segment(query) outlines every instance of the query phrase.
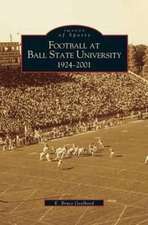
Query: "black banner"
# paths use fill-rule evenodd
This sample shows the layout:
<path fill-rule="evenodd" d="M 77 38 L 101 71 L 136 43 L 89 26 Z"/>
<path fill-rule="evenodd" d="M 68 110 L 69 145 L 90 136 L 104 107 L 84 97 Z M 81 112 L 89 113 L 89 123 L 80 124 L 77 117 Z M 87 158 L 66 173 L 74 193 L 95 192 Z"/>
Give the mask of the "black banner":
<path fill-rule="evenodd" d="M 22 72 L 33 71 L 37 72 L 60 71 L 87 71 L 94 72 L 92 71 L 105 72 L 127 72 L 127 47 L 128 43 L 127 39 L 127 35 L 103 35 L 98 31 L 92 28 L 84 26 L 76 25 L 71 26 L 65 26 L 57 28 L 51 31 L 46 35 L 22 35 Z"/>
<path fill-rule="evenodd" d="M 104 206 L 104 201 L 102 200 L 58 200 L 60 199 L 56 200 L 56 199 L 54 200 L 45 200 L 45 206 Z"/>

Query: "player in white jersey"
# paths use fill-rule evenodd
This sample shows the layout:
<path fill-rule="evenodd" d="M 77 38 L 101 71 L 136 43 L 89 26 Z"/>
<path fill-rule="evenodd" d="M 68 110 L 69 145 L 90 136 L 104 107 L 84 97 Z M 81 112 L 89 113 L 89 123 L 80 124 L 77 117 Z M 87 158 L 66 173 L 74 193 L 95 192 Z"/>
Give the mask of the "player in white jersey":
<path fill-rule="evenodd" d="M 42 160 L 46 158 L 48 160 L 46 161 L 51 161 L 49 151 L 48 153 L 49 149 L 48 145 L 49 144 L 45 143 L 43 150 L 40 154 L 40 160 Z"/>
<path fill-rule="evenodd" d="M 13 141 L 10 137 L 9 139 L 8 146 L 8 150 L 10 150 L 10 151 L 14 149 L 13 142 Z"/>
<path fill-rule="evenodd" d="M 2 149 L 4 151 L 6 151 L 7 147 L 7 145 L 6 138 L 3 142 Z"/>
<path fill-rule="evenodd" d="M 112 149 L 111 147 L 109 150 L 110 151 L 109 156 L 111 158 L 113 158 L 115 154 L 113 150 Z"/>
<path fill-rule="evenodd" d="M 103 148 L 104 150 L 104 146 L 100 137 L 97 137 L 97 142 L 98 148 L 102 150 Z"/>
<path fill-rule="evenodd" d="M 62 168 L 63 160 L 64 159 L 59 159 L 57 166 L 58 168 Z"/>
<path fill-rule="evenodd" d="M 148 164 L 148 154 L 145 158 L 145 159 L 144 163 L 147 164 Z"/>
<path fill-rule="evenodd" d="M 43 150 L 43 151 L 45 154 L 48 153 L 49 147 L 48 149 L 48 144 L 45 144 Z"/>
<path fill-rule="evenodd" d="M 93 143 L 91 144 L 90 144 L 88 148 L 88 152 L 93 156 L 95 155 L 93 154 L 97 152 L 97 146 Z"/>

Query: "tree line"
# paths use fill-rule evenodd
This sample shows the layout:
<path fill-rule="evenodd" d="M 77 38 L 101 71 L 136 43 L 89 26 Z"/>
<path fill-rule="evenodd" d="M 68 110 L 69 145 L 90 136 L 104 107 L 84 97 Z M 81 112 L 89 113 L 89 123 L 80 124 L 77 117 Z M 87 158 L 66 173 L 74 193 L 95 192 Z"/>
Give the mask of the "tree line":
<path fill-rule="evenodd" d="M 130 44 L 128 47 L 128 69 L 131 70 L 131 71 L 142 75 L 145 70 L 146 72 L 146 67 L 147 69 L 147 73 L 148 71 L 148 46 L 140 44 L 141 45 L 134 45 Z"/>

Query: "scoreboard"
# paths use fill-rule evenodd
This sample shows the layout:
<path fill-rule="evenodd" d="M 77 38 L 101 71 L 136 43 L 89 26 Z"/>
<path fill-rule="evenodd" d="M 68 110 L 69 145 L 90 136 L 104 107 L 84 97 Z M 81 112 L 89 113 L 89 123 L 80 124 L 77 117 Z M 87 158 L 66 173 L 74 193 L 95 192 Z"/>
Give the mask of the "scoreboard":
<path fill-rule="evenodd" d="M 0 67 L 16 66 L 20 66 L 20 44 L 17 42 L 0 42 Z"/>

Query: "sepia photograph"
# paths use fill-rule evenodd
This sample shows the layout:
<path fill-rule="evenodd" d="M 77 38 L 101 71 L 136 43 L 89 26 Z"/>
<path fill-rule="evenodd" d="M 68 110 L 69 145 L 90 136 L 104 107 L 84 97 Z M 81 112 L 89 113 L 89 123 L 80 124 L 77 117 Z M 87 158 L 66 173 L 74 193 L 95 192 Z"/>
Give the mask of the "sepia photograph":
<path fill-rule="evenodd" d="M 0 225 L 148 225 L 148 78 L 148 0 L 106 0 L 102 1 L 98 0 L 86 1 L 70 0 L 54 1 L 48 0 L 40 1 L 30 0 L 22 1 L 16 0 L 10 1 L 1 1 L 0 29 Z"/>

